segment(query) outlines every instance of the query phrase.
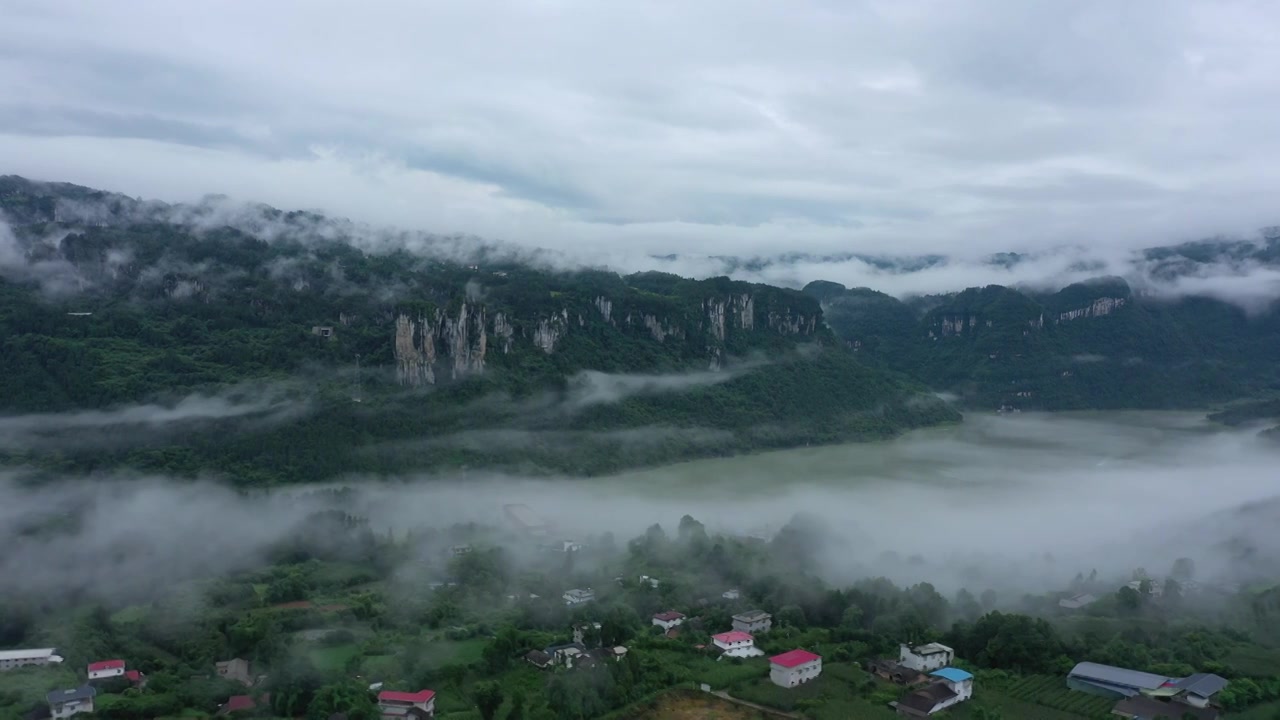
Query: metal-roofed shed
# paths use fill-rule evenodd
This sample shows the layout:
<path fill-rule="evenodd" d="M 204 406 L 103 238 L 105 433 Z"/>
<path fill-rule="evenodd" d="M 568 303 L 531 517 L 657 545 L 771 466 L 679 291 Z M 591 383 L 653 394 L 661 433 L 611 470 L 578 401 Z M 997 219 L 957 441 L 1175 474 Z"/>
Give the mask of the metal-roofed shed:
<path fill-rule="evenodd" d="M 1105 696 L 1120 697 L 1130 697 L 1138 694 L 1144 690 L 1154 690 L 1171 681 L 1168 677 L 1145 672 L 1088 662 L 1081 662 L 1074 667 L 1068 676 L 1067 685 L 1073 689 Z"/>
<path fill-rule="evenodd" d="M 1204 698 L 1208 698 L 1224 689 L 1228 684 L 1227 680 L 1215 674 L 1201 673 L 1196 673 L 1174 683 L 1174 686 L 1191 694 Z"/>

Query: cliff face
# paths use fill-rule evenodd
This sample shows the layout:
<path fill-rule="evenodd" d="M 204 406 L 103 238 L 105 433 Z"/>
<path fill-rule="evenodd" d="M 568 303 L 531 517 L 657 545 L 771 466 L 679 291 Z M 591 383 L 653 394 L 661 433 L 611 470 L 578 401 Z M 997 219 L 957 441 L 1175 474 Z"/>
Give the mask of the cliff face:
<path fill-rule="evenodd" d="M 770 344 L 769 338 L 813 339 L 823 331 L 820 308 L 803 296 L 794 294 L 788 301 L 772 298 L 765 309 L 757 310 L 757 295 L 748 291 L 701 297 L 697 303 L 664 312 L 647 311 L 643 297 L 595 295 L 583 302 L 568 298 L 559 308 L 528 312 L 491 309 L 483 302 L 464 303 L 452 314 L 437 309 L 415 315 L 403 311 L 395 317 L 393 346 L 398 382 L 405 386 L 432 385 L 445 378 L 455 380 L 484 372 L 490 346 L 503 355 L 530 351 L 549 356 L 562 352 L 566 342 L 578 337 L 605 342 L 639 341 L 655 343 L 693 363 L 704 362 L 708 368 L 718 371 L 733 352 Z"/>

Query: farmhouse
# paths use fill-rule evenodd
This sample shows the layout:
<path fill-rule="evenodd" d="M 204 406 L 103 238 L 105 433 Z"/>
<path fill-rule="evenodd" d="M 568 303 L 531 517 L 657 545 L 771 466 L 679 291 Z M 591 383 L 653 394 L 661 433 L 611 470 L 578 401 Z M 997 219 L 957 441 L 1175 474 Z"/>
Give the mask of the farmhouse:
<path fill-rule="evenodd" d="M 868 668 L 870 672 L 881 678 L 901 685 L 910 686 L 928 682 L 928 677 L 917 670 L 903 666 L 894 660 L 871 660 Z"/>
<path fill-rule="evenodd" d="M 720 650 L 724 656 L 733 657 L 755 657 L 765 654 L 755 646 L 753 636 L 748 633 L 735 630 L 714 635 L 712 637 L 714 647 Z"/>
<path fill-rule="evenodd" d="M 773 683 L 782 687 L 788 688 L 805 683 L 817 678 L 821 674 L 822 660 L 821 656 L 802 649 L 795 649 L 770 658 L 770 678 Z"/>
<path fill-rule="evenodd" d="M 234 712 L 239 712 L 251 710 L 258 706 L 253 697 L 249 695 L 236 695 L 228 698 L 227 702 L 222 705 L 215 715 L 227 715 Z M 265 696 L 263 701 L 266 702 L 269 696 Z"/>
<path fill-rule="evenodd" d="M 94 713 L 94 700 L 97 691 L 91 686 L 87 684 L 77 688 L 51 691 L 46 696 L 52 717 L 56 720 L 60 720 L 79 713 Z"/>
<path fill-rule="evenodd" d="M 947 666 L 954 660 L 954 651 L 950 647 L 937 643 L 929 643 L 912 648 L 905 644 L 900 644 L 899 664 L 921 672 L 927 672 Z"/>
<path fill-rule="evenodd" d="M 123 676 L 125 673 L 126 664 L 124 660 L 118 659 L 99 661 L 90 663 L 87 667 L 87 674 L 90 681 Z"/>
<path fill-rule="evenodd" d="M 61 663 L 64 659 L 57 655 L 55 648 L 43 648 L 39 649 L 29 649 L 7 650 L 0 651 L 0 671 L 4 671 L 19 667 L 30 665 L 44 666 L 45 665 Z"/>
<path fill-rule="evenodd" d="M 932 682 L 927 686 L 910 694 L 897 703 L 897 711 L 899 715 L 913 717 L 926 717 L 971 698 L 972 694 L 973 676 L 967 672 L 953 667 L 945 667 L 930 673 Z"/>
<path fill-rule="evenodd" d="M 572 589 L 565 592 L 562 596 L 566 604 L 571 606 L 578 605 L 593 601 L 595 597 L 594 591 L 590 588 L 584 589 Z"/>
<path fill-rule="evenodd" d="M 1066 609 L 1078 609 L 1094 603 L 1098 600 L 1094 595 L 1085 593 L 1086 594 L 1079 594 L 1059 600 L 1059 607 Z"/>
<path fill-rule="evenodd" d="M 664 632 L 683 624 L 686 616 L 684 614 L 674 611 L 667 611 L 656 614 L 652 616 L 652 624 L 662 628 Z"/>
<path fill-rule="evenodd" d="M 416 717 L 434 717 L 434 702 L 435 692 L 431 690 L 422 690 L 415 693 L 392 691 L 383 691 L 378 694 L 378 705 L 381 711 L 381 715 L 384 720 L 394 720 L 411 716 Z"/>
<path fill-rule="evenodd" d="M 219 677 L 239 682 L 247 686 L 253 685 L 253 678 L 250 671 L 250 665 L 247 660 L 240 658 L 234 658 L 230 660 L 215 662 L 216 671 Z"/>
<path fill-rule="evenodd" d="M 771 615 L 761 610 L 754 610 L 732 615 L 732 629 L 753 634 L 767 633 L 771 628 Z"/>
<path fill-rule="evenodd" d="M 547 647 L 543 652 L 551 658 L 552 664 L 558 665 L 562 665 L 568 668 L 572 668 L 578 658 L 586 653 L 587 649 L 580 643 L 566 643 Z"/>
<path fill-rule="evenodd" d="M 551 666 L 553 662 L 551 655 L 544 651 L 534 649 L 525 654 L 524 659 L 532 665 L 540 669 L 545 669 Z"/>

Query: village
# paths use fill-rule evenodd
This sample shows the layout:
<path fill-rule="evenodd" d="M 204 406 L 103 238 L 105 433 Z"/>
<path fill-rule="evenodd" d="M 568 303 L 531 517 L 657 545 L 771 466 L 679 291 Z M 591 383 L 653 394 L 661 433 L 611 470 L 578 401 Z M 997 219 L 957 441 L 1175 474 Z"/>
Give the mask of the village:
<path fill-rule="evenodd" d="M 74 645 L 0 651 L 0 693 L 7 674 L 45 683 L 39 698 L 19 714 L 25 720 L 49 718 L 294 717 L 281 698 L 297 695 L 296 658 L 305 658 L 313 716 L 322 688 L 343 688 L 380 719 L 429 718 L 488 720 L 601 717 L 649 695 L 672 698 L 687 693 L 766 715 L 828 719 L 858 717 L 1034 718 L 1115 717 L 1148 720 L 1164 717 L 1215 720 L 1258 680 L 1236 682 L 1215 672 L 1223 663 L 1169 666 L 1170 672 L 1047 655 L 1044 660 L 1004 660 L 989 653 L 990 643 L 917 623 L 918 614 L 943 620 L 968 611 L 972 634 L 987 622 L 1033 623 L 1027 616 L 963 609 L 963 602 L 938 615 L 949 603 L 926 585 L 898 589 L 880 580 L 842 590 L 805 591 L 816 580 L 785 570 L 736 572 L 780 553 L 802 558 L 804 541 L 792 524 L 772 533 L 763 529 L 733 537 L 710 534 L 687 515 L 673 536 L 655 526 L 620 550 L 604 550 L 613 540 L 600 537 L 573 539 L 523 504 L 502 507 L 502 526 L 462 526 L 430 537 L 426 556 L 410 552 L 423 538 L 394 541 L 369 536 L 348 518 L 322 532 L 343 555 L 359 544 L 372 557 L 397 552 L 429 570 L 415 576 L 399 602 L 393 585 L 367 570 L 328 589 L 319 582 L 334 560 L 308 559 L 306 567 L 270 568 L 249 598 L 234 600 L 222 615 L 229 654 L 180 665 L 146 645 L 121 640 L 114 646 L 139 650 L 95 658 Z M 1082 613 L 1123 612 L 1135 596 L 1140 607 L 1172 606 L 1177 585 L 1137 574 L 1108 594 L 1092 577 L 1044 598 L 1043 607 L 1067 623 Z M 209 684 L 208 704 L 152 714 L 132 710 L 171 692 L 176 675 Z M 504 566 L 513 539 L 527 552 L 524 571 Z M 337 704 L 324 720 L 358 720 L 366 715 Z M 246 622 L 257 628 L 254 641 L 235 644 Z M 703 580 L 712 566 L 724 569 L 710 582 Z"/>

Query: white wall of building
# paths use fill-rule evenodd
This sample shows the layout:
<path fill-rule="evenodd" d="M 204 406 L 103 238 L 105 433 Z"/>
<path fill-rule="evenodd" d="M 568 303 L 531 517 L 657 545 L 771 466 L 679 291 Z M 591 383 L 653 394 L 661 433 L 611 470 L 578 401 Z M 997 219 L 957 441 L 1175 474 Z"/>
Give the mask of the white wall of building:
<path fill-rule="evenodd" d="M 88 680 L 94 680 L 115 677 L 119 677 L 125 674 L 125 667 L 115 667 L 106 669 L 90 671 L 88 673 Z"/>
<path fill-rule="evenodd" d="M 770 678 L 773 683 L 782 687 L 793 687 L 810 681 L 818 677 L 821 673 L 822 661 L 820 657 L 812 661 L 789 668 L 771 663 Z"/>
<path fill-rule="evenodd" d="M 950 665 L 954 657 L 954 653 L 948 650 L 923 654 L 918 654 L 909 647 L 903 643 L 900 647 L 899 664 L 921 672 L 930 672 Z"/>

